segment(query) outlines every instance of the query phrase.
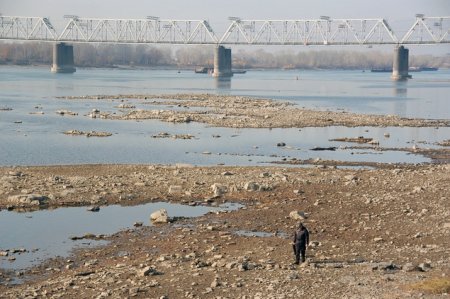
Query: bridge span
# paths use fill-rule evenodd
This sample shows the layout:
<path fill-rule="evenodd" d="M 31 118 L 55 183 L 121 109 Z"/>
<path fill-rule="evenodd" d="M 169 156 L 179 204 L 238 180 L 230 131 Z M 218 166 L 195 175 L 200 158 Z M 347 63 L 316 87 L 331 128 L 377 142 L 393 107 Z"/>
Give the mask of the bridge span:
<path fill-rule="evenodd" d="M 315 19 L 281 20 L 247 20 L 236 17 L 229 17 L 230 24 L 222 35 L 217 34 L 207 20 L 167 20 L 149 16 L 143 19 L 114 19 L 82 18 L 73 15 L 65 16 L 67 22 L 63 29 L 57 30 L 47 17 L 0 16 L 0 40 L 15 41 L 39 41 L 56 43 L 54 49 L 52 70 L 56 72 L 74 72 L 72 46 L 66 43 L 161 44 L 197 45 L 216 45 L 214 74 L 218 76 L 231 76 L 231 51 L 223 47 L 227 45 L 279 45 L 302 46 L 395 45 L 393 69 L 393 79 L 404 79 L 408 77 L 408 50 L 405 45 L 433 45 L 450 43 L 450 17 L 427 17 L 418 13 L 408 31 L 401 35 L 395 33 L 387 20 L 381 18 L 363 19 L 335 19 L 325 16 Z"/>

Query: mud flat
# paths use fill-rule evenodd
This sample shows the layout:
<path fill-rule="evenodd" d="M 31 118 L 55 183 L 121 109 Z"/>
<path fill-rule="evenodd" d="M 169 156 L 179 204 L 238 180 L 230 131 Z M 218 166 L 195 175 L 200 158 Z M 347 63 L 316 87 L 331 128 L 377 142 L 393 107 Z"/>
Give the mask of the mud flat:
<path fill-rule="evenodd" d="M 68 259 L 52 259 L 37 267 L 13 273 L 2 270 L 0 276 L 0 292 L 4 298 L 28 297 L 99 298 L 113 297 L 170 298 L 295 298 L 302 294 L 318 298 L 403 298 L 442 297 L 442 293 L 449 291 L 450 259 L 449 185 L 450 165 L 406 165 L 391 169 L 362 169 L 255 167 L 195 167 L 188 165 L 93 165 L 38 167 L 0 167 L 0 213 L 11 213 L 4 210 L 36 209 L 40 207 L 108 205 L 113 204 L 132 205 L 155 201 L 163 201 L 189 204 L 235 202 L 243 203 L 246 208 L 226 213 L 215 213 L 192 219 L 180 219 L 174 222 L 150 227 L 148 223 L 105 237 L 109 244 L 98 248 L 78 250 Z M 308 263 L 295 267 L 290 242 L 287 238 L 300 220 L 311 230 L 311 244 L 307 255 Z M 289 217 L 292 211 L 302 212 L 306 219 L 296 220 Z M 27 279 L 25 284 L 13 285 L 12 280 L 18 277 Z M 0 259 L 8 259 L 15 255 L 11 252 Z M 430 285 L 435 295 L 425 290 Z M 254 232 L 254 236 L 240 231 Z"/>

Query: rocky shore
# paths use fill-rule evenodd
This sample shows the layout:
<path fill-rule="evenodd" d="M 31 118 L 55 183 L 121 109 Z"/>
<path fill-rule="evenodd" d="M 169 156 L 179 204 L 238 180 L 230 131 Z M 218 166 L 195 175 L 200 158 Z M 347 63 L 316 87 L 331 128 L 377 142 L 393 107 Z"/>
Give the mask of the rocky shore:
<path fill-rule="evenodd" d="M 264 167 L 195 167 L 188 165 L 96 165 L 33 167 L 0 167 L 0 208 L 14 210 L 80 205 L 99 206 L 113 204 L 132 205 L 155 201 L 163 201 L 193 205 L 204 204 L 213 205 L 225 202 L 238 202 L 246 206 L 240 210 L 224 213 L 211 213 L 195 219 L 178 219 L 173 222 L 151 226 L 149 222 L 102 238 L 109 241 L 108 245 L 76 251 L 69 259 L 52 259 L 39 266 L 15 274 L 2 270 L 0 277 L 0 292 L 2 298 L 170 298 L 297 298 L 302 295 L 319 298 L 444 298 L 450 287 L 450 255 L 449 186 L 450 168 L 448 164 L 438 165 L 407 166 L 390 169 L 338 169 L 331 167 L 300 168 Z M 289 237 L 299 221 L 303 221 L 311 231 L 311 243 L 307 253 L 308 262 L 300 266 L 293 265 L 293 255 Z M 16 285 L 10 284 L 17 275 L 26 279 L 26 283 Z M 8 251 L 8 257 L 21 253 Z"/>

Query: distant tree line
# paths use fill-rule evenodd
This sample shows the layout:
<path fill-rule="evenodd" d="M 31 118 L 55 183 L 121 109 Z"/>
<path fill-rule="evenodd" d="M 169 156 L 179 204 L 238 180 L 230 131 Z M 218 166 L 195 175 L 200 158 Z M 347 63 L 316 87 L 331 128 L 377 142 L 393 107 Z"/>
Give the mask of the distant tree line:
<path fill-rule="evenodd" d="M 115 66 L 162 67 L 193 68 L 199 66 L 213 66 L 213 46 L 191 46 L 177 47 L 142 45 L 74 44 L 75 65 L 82 67 L 111 67 Z M 379 51 L 317 50 L 300 51 L 296 52 L 291 49 L 272 52 L 261 49 L 255 50 L 233 49 L 233 68 L 289 68 L 312 69 L 316 68 L 325 69 L 357 69 L 386 68 L 392 66 L 392 54 Z M 43 64 L 51 65 L 52 61 L 52 44 L 36 42 L 24 43 L 11 43 L 1 42 L 0 47 L 0 64 L 13 64 L 20 65 Z M 439 57 L 428 55 L 410 55 L 410 66 L 425 67 L 450 67 L 450 55 Z"/>

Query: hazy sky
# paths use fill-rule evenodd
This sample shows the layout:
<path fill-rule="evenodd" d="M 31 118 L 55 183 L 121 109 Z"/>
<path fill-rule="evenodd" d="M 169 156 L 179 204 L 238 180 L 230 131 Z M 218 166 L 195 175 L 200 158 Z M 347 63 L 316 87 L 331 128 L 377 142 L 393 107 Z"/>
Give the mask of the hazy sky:
<path fill-rule="evenodd" d="M 212 23 L 222 21 L 226 22 L 228 16 L 238 16 L 245 18 L 275 19 L 280 18 L 294 19 L 299 18 L 316 18 L 322 15 L 328 15 L 335 18 L 380 17 L 385 18 L 391 21 L 413 20 L 416 13 L 422 13 L 429 16 L 437 16 L 450 15 L 450 0 L 307 0 L 194 0 L 162 0 L 158 1 L 144 0 L 0 0 L 0 13 L 5 15 L 44 16 L 55 18 L 61 17 L 66 14 L 74 14 L 83 17 L 93 17 L 138 18 L 150 15 L 165 18 L 194 19 L 209 19 Z"/>
<path fill-rule="evenodd" d="M 58 29 L 63 20 L 61 16 L 69 14 L 77 15 L 81 17 L 108 18 L 144 18 L 148 16 L 157 16 L 163 19 L 205 19 L 209 21 L 218 35 L 222 33 L 229 22 L 227 18 L 231 16 L 236 16 L 246 19 L 290 19 L 317 18 L 323 14 L 335 18 L 385 18 L 393 28 L 394 32 L 406 31 L 414 22 L 416 13 L 422 13 L 428 16 L 450 16 L 450 0 L 219 0 L 162 0 L 158 1 L 150 0 L 0 0 L 0 13 L 7 16 L 41 16 L 50 17 L 51 21 Z M 446 52 L 450 52 L 449 46 L 438 46 L 446 48 Z"/>

